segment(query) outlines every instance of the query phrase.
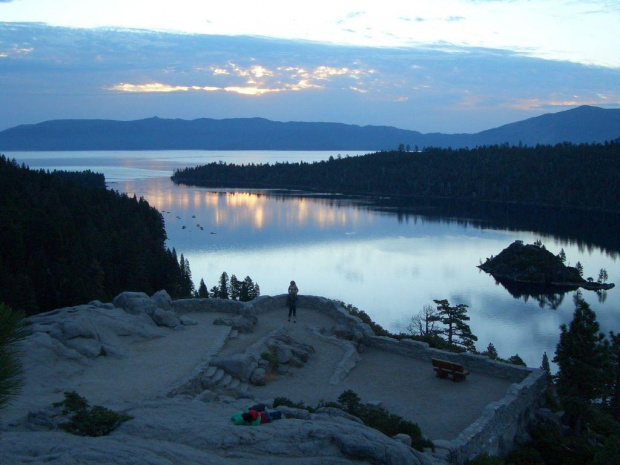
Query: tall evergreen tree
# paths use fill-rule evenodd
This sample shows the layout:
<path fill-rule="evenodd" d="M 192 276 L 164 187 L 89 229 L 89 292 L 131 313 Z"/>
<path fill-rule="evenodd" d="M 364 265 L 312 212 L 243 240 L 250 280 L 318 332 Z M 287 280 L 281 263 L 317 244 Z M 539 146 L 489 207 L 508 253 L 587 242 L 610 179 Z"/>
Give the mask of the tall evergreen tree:
<path fill-rule="evenodd" d="M 219 285 L 217 297 L 223 299 L 229 299 L 229 279 L 228 274 L 224 271 L 221 276 L 219 281 Z"/>
<path fill-rule="evenodd" d="M 493 360 L 497 360 L 499 357 L 499 355 L 496 349 L 492 343 L 491 341 L 488 345 L 486 352 L 486 354 L 489 358 Z"/>
<path fill-rule="evenodd" d="M 240 283 L 234 274 L 230 276 L 230 298 L 233 300 L 239 300 L 240 292 Z"/>
<path fill-rule="evenodd" d="M 189 261 L 181 253 L 179 260 L 180 275 L 179 278 L 179 297 L 191 297 L 193 294 L 195 289 L 193 284 L 190 266 Z"/>
<path fill-rule="evenodd" d="M 560 339 L 556 347 L 556 352 L 553 360 L 558 366 L 559 370 L 556 378 L 557 390 L 565 411 L 565 417 L 576 434 L 580 435 L 585 417 L 592 402 L 603 397 L 605 393 L 605 387 L 609 385 L 611 370 L 609 352 L 609 346 L 603 334 L 599 332 L 599 325 L 596 319 L 596 314 L 584 300 L 578 292 L 575 297 L 575 309 L 572 320 L 568 327 L 564 323 L 560 327 Z"/>
<path fill-rule="evenodd" d="M 198 297 L 201 298 L 207 298 L 210 296 L 209 295 L 204 279 L 201 278 L 198 290 Z"/>
<path fill-rule="evenodd" d="M 583 265 L 582 265 L 579 260 L 576 264 L 575 268 L 576 268 L 578 272 L 580 277 L 583 277 Z"/>
<path fill-rule="evenodd" d="M 260 296 L 260 288 L 258 283 L 256 282 L 257 283 L 253 283 L 253 288 L 251 292 L 250 293 L 251 300 L 253 300 L 258 297 Z"/>
<path fill-rule="evenodd" d="M 441 321 L 446 327 L 442 332 L 447 338 L 448 343 L 460 346 L 470 351 L 475 351 L 475 342 L 478 338 L 472 333 L 470 327 L 465 322 L 471 320 L 467 313 L 468 306 L 464 304 L 459 304 L 455 306 L 450 306 L 449 302 L 446 298 L 442 300 L 433 300 L 437 305 L 437 310 Z"/>
<path fill-rule="evenodd" d="M 260 294 L 260 289 L 258 283 L 254 283 L 250 277 L 246 276 L 244 280 L 240 285 L 240 289 L 239 300 L 244 301 L 250 301 L 261 295 Z"/>
<path fill-rule="evenodd" d="M 214 298 L 218 298 L 219 294 L 219 287 L 217 286 L 213 286 L 210 291 L 210 295 Z"/>
<path fill-rule="evenodd" d="M 540 368 L 544 370 L 545 370 L 549 377 L 550 375 L 551 377 L 551 372 L 550 367 L 549 360 L 546 352 L 544 352 L 542 359 L 541 366 Z"/>

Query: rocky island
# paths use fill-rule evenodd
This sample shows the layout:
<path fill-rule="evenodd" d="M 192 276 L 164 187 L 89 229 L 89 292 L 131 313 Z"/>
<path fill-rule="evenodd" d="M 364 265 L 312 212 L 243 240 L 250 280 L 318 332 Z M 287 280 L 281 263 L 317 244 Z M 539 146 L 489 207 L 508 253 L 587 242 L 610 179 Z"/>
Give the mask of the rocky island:
<path fill-rule="evenodd" d="M 500 281 L 510 281 L 516 283 L 523 283 L 541 286 L 572 288 L 582 288 L 590 290 L 606 290 L 614 287 L 613 283 L 596 282 L 584 279 L 576 267 L 566 266 L 561 257 L 555 255 L 539 244 L 525 244 L 518 239 L 496 256 L 489 258 L 478 267 Z"/>

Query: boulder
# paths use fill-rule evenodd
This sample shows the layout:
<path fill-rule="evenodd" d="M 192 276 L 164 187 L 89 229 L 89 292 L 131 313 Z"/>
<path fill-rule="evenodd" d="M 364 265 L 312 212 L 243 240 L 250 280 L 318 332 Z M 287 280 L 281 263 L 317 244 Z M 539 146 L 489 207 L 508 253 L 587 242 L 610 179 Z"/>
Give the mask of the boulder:
<path fill-rule="evenodd" d="M 293 353 L 289 346 L 283 345 L 281 345 L 276 348 L 275 354 L 279 362 L 283 364 L 289 363 L 293 356 Z"/>
<path fill-rule="evenodd" d="M 33 351 L 33 347 L 44 343 L 47 350 L 51 349 L 56 354 L 60 353 L 57 344 L 53 349 L 47 340 L 41 338 L 41 334 L 45 334 L 72 352 L 91 359 L 103 355 L 122 356 L 126 354 L 126 344 L 141 340 L 149 340 L 163 335 L 157 328 L 152 319 L 144 314 L 138 315 L 132 315 L 119 308 L 107 309 L 89 305 L 73 306 L 29 317 L 31 335 L 25 341 Z M 52 353 L 41 357 L 52 357 Z"/>
<path fill-rule="evenodd" d="M 151 317 L 158 326 L 162 326 L 174 328 L 181 325 L 181 321 L 174 311 L 160 309 L 162 308 L 158 308 L 152 313 Z"/>
<path fill-rule="evenodd" d="M 392 437 L 393 439 L 402 443 L 409 447 L 413 446 L 412 445 L 412 438 L 408 434 L 400 433 Z"/>
<path fill-rule="evenodd" d="M 229 326 L 240 333 L 249 333 L 253 332 L 254 326 L 256 323 L 252 319 L 246 318 L 242 316 L 235 316 L 233 317 L 221 317 L 214 320 L 213 323 L 215 325 L 220 325 Z"/>
<path fill-rule="evenodd" d="M 179 319 L 181 324 L 185 326 L 191 326 L 199 324 L 194 320 L 192 318 L 182 315 Z"/>
<path fill-rule="evenodd" d="M 266 370 L 263 368 L 257 367 L 259 368 L 254 369 L 251 375 L 250 376 L 250 383 L 255 384 L 253 385 L 261 386 L 266 384 Z"/>
<path fill-rule="evenodd" d="M 152 299 L 146 294 L 142 292 L 124 292 L 113 298 L 113 303 L 115 307 L 124 309 L 127 312 L 133 315 L 144 313 L 150 316 L 158 307 L 154 300 Z"/>
<path fill-rule="evenodd" d="M 154 294 L 151 298 L 157 307 L 162 308 L 160 309 L 171 311 L 172 309 L 172 300 L 169 294 L 164 290 L 160 290 Z"/>
<path fill-rule="evenodd" d="M 275 409 L 282 412 L 285 418 L 291 418 L 303 420 L 311 420 L 311 415 L 308 410 L 290 407 L 284 406 L 279 406 Z"/>
<path fill-rule="evenodd" d="M 338 324 L 340 325 L 336 325 L 332 328 L 332 332 L 337 338 L 353 341 L 359 342 L 364 338 L 364 334 L 358 328 L 349 326 L 342 324 Z"/>
<path fill-rule="evenodd" d="M 350 414 L 338 408 L 328 407 L 322 407 L 316 409 L 314 415 L 325 415 L 329 417 L 335 417 L 344 418 L 350 421 L 353 421 L 360 424 L 363 424 L 363 421 L 357 417 Z"/>
<path fill-rule="evenodd" d="M 247 353 L 242 353 L 240 354 L 234 354 L 226 358 L 218 360 L 212 362 L 213 365 L 223 369 L 227 373 L 245 382 L 249 380 L 251 374 L 259 365 L 253 356 Z"/>

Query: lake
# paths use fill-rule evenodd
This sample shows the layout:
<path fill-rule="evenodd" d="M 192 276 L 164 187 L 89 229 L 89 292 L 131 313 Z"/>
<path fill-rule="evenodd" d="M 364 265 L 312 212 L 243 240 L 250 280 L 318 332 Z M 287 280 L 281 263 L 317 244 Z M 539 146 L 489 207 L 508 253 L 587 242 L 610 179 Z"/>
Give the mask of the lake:
<path fill-rule="evenodd" d="M 33 168 L 98 171 L 105 174 L 109 188 L 141 196 L 164 214 L 169 245 L 188 258 L 196 286 L 203 277 L 209 289 L 216 284 L 223 271 L 240 279 L 249 276 L 260 285 L 262 295 L 284 294 L 291 279 L 296 280 L 302 294 L 319 295 L 349 303 L 368 313 L 375 321 L 391 332 L 406 331 L 412 317 L 435 299 L 448 299 L 451 304 L 468 304 L 471 330 L 478 337 L 477 350 L 484 350 L 491 341 L 502 358 L 517 354 L 530 366 L 539 367 L 544 351 L 553 359 L 561 324 L 572 320 L 574 292 L 550 293 L 504 287 L 476 267 L 482 261 L 499 252 L 517 239 L 530 243 L 540 239 L 553 254 L 564 248 L 568 264 L 582 263 L 585 277 L 597 278 L 600 268 L 606 268 L 610 281 L 620 285 L 620 226 L 619 215 L 500 205 L 485 205 L 425 200 L 403 204 L 389 200 L 291 191 L 204 188 L 173 185 L 169 178 L 173 169 L 218 161 L 234 163 L 271 163 L 287 161 L 319 161 L 334 156 L 356 156 L 364 152 L 182 151 L 120 151 L 112 152 L 16 152 L 4 154 Z M 596 312 L 602 331 L 620 331 L 620 286 L 604 293 L 582 290 L 584 298 Z"/>

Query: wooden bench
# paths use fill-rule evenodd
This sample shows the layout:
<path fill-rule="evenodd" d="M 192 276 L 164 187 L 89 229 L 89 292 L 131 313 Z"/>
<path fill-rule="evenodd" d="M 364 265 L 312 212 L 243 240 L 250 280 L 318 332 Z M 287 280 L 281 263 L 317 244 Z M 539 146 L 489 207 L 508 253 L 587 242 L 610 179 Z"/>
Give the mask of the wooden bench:
<path fill-rule="evenodd" d="M 464 380 L 469 373 L 469 371 L 464 369 L 463 365 L 453 362 L 444 360 L 436 359 L 432 359 L 432 364 L 437 375 L 436 377 L 445 378 L 449 375 L 451 375 L 454 382 Z"/>

